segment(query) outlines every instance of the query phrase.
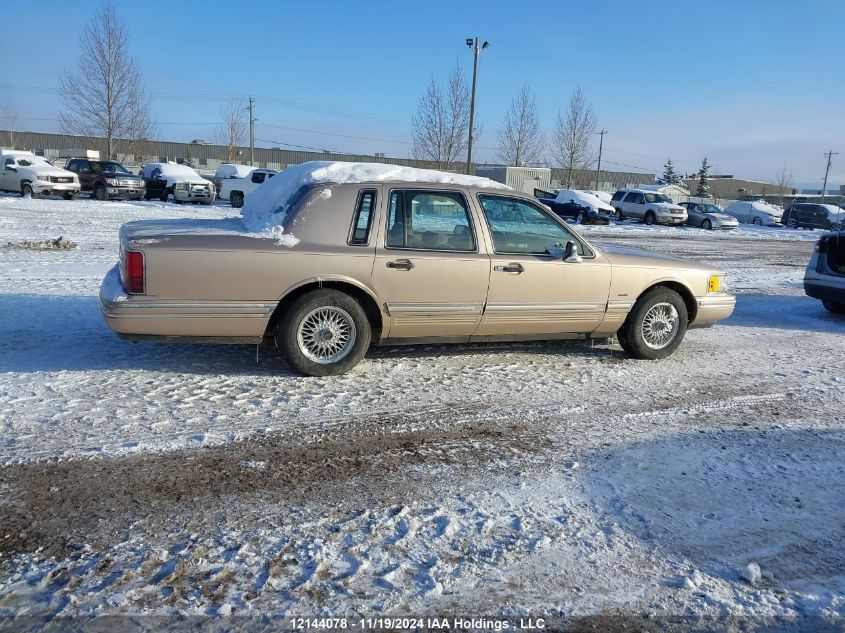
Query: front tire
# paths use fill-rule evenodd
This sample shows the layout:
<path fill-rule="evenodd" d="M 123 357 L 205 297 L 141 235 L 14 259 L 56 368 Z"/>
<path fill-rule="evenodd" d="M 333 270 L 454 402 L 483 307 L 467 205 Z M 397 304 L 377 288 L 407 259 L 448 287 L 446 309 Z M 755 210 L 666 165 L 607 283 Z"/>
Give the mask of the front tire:
<path fill-rule="evenodd" d="M 76 199 L 78 194 L 75 192 L 71 192 L 67 193 L 63 193 L 63 198 L 66 200 L 74 200 Z"/>
<path fill-rule="evenodd" d="M 702 228 L 706 230 L 711 230 L 712 228 L 712 224 L 710 220 L 709 219 L 705 219 L 702 223 Z"/>
<path fill-rule="evenodd" d="M 346 373 L 359 363 L 369 347 L 371 339 L 371 328 L 364 309 L 356 299 L 344 293 L 335 290 L 319 289 L 307 293 L 295 301 L 278 323 L 275 334 L 276 345 L 292 368 L 301 373 L 310 376 L 326 376 Z"/>
<path fill-rule="evenodd" d="M 645 224 L 650 226 L 654 224 L 656 220 L 656 218 L 655 214 L 651 211 L 650 211 L 646 213 L 645 218 Z"/>
<path fill-rule="evenodd" d="M 582 225 L 586 223 L 586 216 L 584 212 L 579 212 L 577 216 L 576 217 L 576 224 Z"/>
<path fill-rule="evenodd" d="M 230 203 L 233 208 L 242 208 L 244 203 L 244 195 L 239 192 L 232 192 L 230 195 Z"/>
<path fill-rule="evenodd" d="M 21 189 L 21 197 L 26 198 L 36 199 L 40 198 L 40 194 L 36 193 L 33 189 L 30 183 L 24 183 Z"/>
<path fill-rule="evenodd" d="M 634 358 L 652 360 L 665 358 L 672 354 L 684 338 L 688 324 L 688 315 L 685 303 L 677 292 L 667 287 L 658 286 L 645 293 L 636 303 L 617 335 L 620 344 L 628 355 Z"/>
<path fill-rule="evenodd" d="M 822 300 L 822 303 L 825 309 L 832 313 L 840 315 L 845 315 L 845 303 L 841 303 L 828 300 Z"/>
<path fill-rule="evenodd" d="M 759 217 L 755 217 L 753 220 L 753 224 L 757 226 L 762 226 L 763 223 L 761 218 Z"/>
<path fill-rule="evenodd" d="M 109 199 L 108 194 L 104 186 L 99 185 L 94 188 L 93 193 L 93 197 L 97 200 L 102 201 L 106 201 Z"/>

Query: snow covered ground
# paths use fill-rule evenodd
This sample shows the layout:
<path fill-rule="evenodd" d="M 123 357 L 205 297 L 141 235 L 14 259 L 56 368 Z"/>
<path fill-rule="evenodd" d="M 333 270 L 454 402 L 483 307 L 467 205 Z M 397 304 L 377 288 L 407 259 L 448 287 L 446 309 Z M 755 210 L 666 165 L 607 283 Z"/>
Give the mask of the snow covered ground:
<path fill-rule="evenodd" d="M 673 357 L 656 363 L 625 359 L 618 347 L 563 342 L 374 349 L 351 375 L 306 379 L 290 372 L 270 349 L 235 346 L 185 346 L 123 343 L 101 323 L 96 295 L 101 278 L 116 259 L 118 226 L 131 219 L 235 215 L 230 207 L 188 207 L 157 203 L 71 202 L 0 198 L 0 625 L 48 626 L 52 618 L 117 615 L 482 615 L 628 618 L 641 625 L 683 615 L 683 627 L 705 626 L 709 618 L 740 618 L 751 629 L 776 622 L 812 628 L 845 616 L 845 323 L 802 294 L 802 273 L 818 232 L 744 227 L 732 234 L 632 225 L 584 228 L 589 240 L 643 247 L 725 267 L 739 299 L 735 316 L 711 330 L 692 330 Z M 38 249 L 19 246 L 61 236 L 78 244 L 76 249 Z M 761 579 L 753 586 L 740 576 L 751 562 L 761 566 Z"/>

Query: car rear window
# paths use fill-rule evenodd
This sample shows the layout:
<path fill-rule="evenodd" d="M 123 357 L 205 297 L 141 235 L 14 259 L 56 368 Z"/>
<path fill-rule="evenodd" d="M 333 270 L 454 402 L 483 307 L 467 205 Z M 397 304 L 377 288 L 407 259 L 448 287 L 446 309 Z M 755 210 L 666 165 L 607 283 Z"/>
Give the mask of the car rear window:
<path fill-rule="evenodd" d="M 375 207 L 376 195 L 376 191 L 371 189 L 359 191 L 351 232 L 348 242 L 351 245 L 367 245 L 369 242 L 371 225 Z"/>
<path fill-rule="evenodd" d="M 387 233 L 385 244 L 387 248 L 450 251 L 476 251 L 476 244 L 466 201 L 463 195 L 457 192 L 448 192 L 420 190 L 414 191 L 391 191 L 389 207 Z"/>

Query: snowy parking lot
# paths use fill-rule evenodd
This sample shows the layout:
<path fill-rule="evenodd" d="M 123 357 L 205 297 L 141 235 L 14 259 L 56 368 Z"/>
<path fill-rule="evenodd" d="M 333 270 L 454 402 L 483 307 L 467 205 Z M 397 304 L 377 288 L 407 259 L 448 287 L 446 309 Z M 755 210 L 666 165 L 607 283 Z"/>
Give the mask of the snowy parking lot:
<path fill-rule="evenodd" d="M 626 224 L 582 228 L 588 240 L 636 246 L 725 268 L 738 301 L 735 316 L 711 329 L 691 330 L 675 355 L 657 362 L 627 360 L 618 346 L 570 342 L 374 348 L 352 374 L 308 379 L 291 372 L 269 347 L 125 343 L 102 323 L 97 296 L 100 280 L 116 259 L 119 224 L 140 218 L 234 215 L 229 206 L 186 207 L 162 203 L 31 200 L 0 196 L 0 620 L 17 617 L 36 627 L 57 616 L 152 615 L 525 615 L 577 618 L 749 617 L 750 628 L 774 619 L 823 622 L 845 617 L 845 323 L 803 294 L 802 275 L 819 232 L 741 226 L 732 233 Z M 62 237 L 78 245 L 68 250 L 22 244 Z"/>

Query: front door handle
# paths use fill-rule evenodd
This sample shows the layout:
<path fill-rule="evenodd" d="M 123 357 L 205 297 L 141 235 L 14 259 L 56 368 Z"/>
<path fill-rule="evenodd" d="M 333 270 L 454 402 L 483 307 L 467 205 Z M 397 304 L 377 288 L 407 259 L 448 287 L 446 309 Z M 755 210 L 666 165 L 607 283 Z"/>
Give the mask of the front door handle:
<path fill-rule="evenodd" d="M 385 264 L 388 268 L 400 270 L 410 270 L 415 267 L 414 263 L 408 259 L 400 259 L 398 260 L 389 261 Z"/>
<path fill-rule="evenodd" d="M 507 265 L 499 266 L 495 266 L 493 270 L 497 271 L 521 274 L 525 269 L 521 264 L 517 263 L 513 263 Z"/>

